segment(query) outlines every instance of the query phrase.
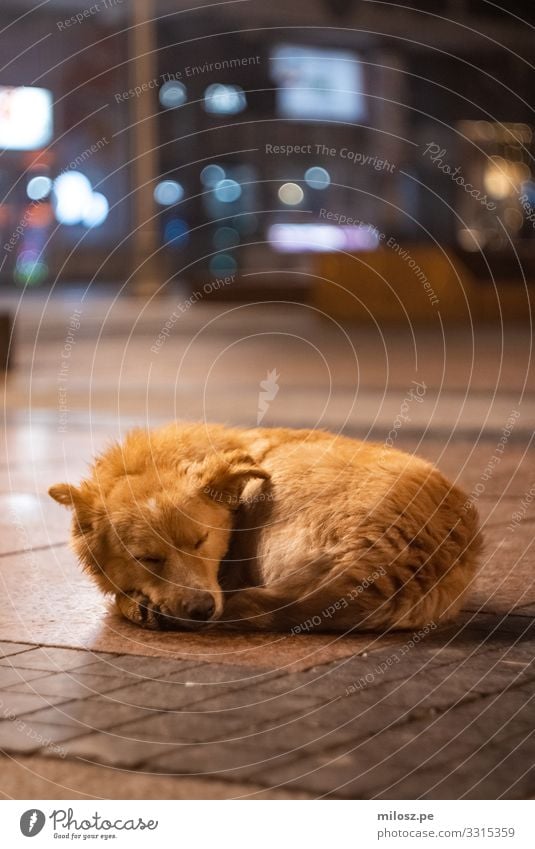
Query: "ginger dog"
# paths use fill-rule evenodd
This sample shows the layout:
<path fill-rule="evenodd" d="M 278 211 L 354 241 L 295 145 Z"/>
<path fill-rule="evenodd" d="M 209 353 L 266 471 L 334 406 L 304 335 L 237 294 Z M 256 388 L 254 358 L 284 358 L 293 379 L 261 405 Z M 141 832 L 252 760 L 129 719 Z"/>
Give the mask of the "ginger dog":
<path fill-rule="evenodd" d="M 105 452 L 93 465 L 90 478 L 77 487 L 58 483 L 48 491 L 55 500 L 73 509 L 73 544 L 77 555 L 104 593 L 113 594 L 122 615 L 144 628 L 158 629 L 221 627 L 244 630 L 298 630 L 311 621 L 317 629 L 337 631 L 403 629 L 447 621 L 455 615 L 474 576 L 481 543 L 476 510 L 463 493 L 429 463 L 393 449 L 324 432 L 283 429 L 237 429 L 205 424 L 174 424 L 152 432 L 138 430 Z"/>

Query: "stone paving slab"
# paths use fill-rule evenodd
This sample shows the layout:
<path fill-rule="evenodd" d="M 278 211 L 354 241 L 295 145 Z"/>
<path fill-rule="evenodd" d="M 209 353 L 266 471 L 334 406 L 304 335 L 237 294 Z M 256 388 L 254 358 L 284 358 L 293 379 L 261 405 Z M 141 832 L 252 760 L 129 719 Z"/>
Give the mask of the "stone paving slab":
<path fill-rule="evenodd" d="M 0 665 L 7 666 L 16 665 L 17 668 L 25 668 L 52 672 L 60 670 L 62 671 L 84 667 L 95 660 L 89 652 L 81 650 L 73 650 L 54 647 L 43 647 L 32 647 L 21 655 L 11 656 L 0 661 Z"/>
<path fill-rule="evenodd" d="M 205 777 L 235 780 L 255 780 L 256 776 L 261 783 L 263 773 L 275 768 L 281 757 L 274 748 L 267 749 L 259 747 L 255 738 L 246 740 L 228 741 L 224 746 L 207 743 L 194 746 L 183 746 L 166 753 L 150 757 L 144 769 L 154 774 L 193 775 L 197 777 Z"/>
<path fill-rule="evenodd" d="M 437 783 L 450 773 L 453 765 L 470 756 L 481 747 L 487 751 L 486 758 L 496 765 L 502 757 L 502 747 L 497 754 L 493 748 L 493 738 L 505 724 L 525 732 L 526 725 L 515 716 L 532 698 L 534 689 L 490 697 L 445 711 L 438 717 L 434 714 L 398 725 L 340 749 L 301 758 L 288 757 L 285 762 L 264 772 L 262 780 L 267 786 L 290 788 L 297 786 L 317 795 L 337 796 L 343 798 L 400 798 L 413 798 L 424 795 L 432 777 Z M 491 798 L 510 791 L 511 783 L 507 770 L 497 770 L 494 776 Z M 478 769 L 476 759 L 470 780 L 474 784 L 487 773 Z M 531 751 L 524 755 L 524 766 L 532 766 Z M 404 782 L 413 777 L 410 792 L 403 789 Z M 427 798 L 443 798 L 429 791 Z M 533 729 L 534 718 L 531 712 L 530 721 Z M 473 732 L 479 728 L 479 736 Z M 460 735 L 465 736 L 459 743 Z"/>
<path fill-rule="evenodd" d="M 105 731 L 125 721 L 138 718 L 145 719 L 151 709 L 142 709 L 113 700 L 104 695 L 71 701 L 64 701 L 60 704 L 37 710 L 27 717 L 28 721 L 72 726 L 82 728 L 85 733 L 92 730 Z"/>
<path fill-rule="evenodd" d="M 10 752 L 17 755 L 31 753 L 39 751 L 42 753 L 49 752 L 55 757 L 66 757 L 66 751 L 60 744 L 81 734 L 78 729 L 35 721 L 27 722 L 4 720 L 0 722 L 0 751 L 5 752 Z"/>
<path fill-rule="evenodd" d="M 534 774 L 535 749 L 532 723 L 522 728 L 522 723 L 518 720 L 519 732 L 506 736 L 497 733 L 491 740 L 480 741 L 477 747 L 469 745 L 461 739 L 457 745 L 447 745 L 439 762 L 425 764 L 424 768 L 408 768 L 401 780 L 392 782 L 386 787 L 377 789 L 376 798 L 426 798 L 441 799 L 456 798 L 479 799 L 497 798 L 526 799 L 535 791 Z"/>
<path fill-rule="evenodd" d="M 85 476 L 87 472 L 87 461 L 88 457 L 82 460 L 73 455 L 69 457 L 57 458 L 56 462 L 51 462 L 49 456 L 46 460 L 40 459 L 39 463 L 32 466 L 26 462 L 15 459 L 7 465 L 7 469 L 3 469 L 0 461 L 0 495 L 9 496 L 9 504 L 14 505 L 13 493 L 25 493 L 40 494 L 45 497 L 48 489 L 53 482 L 67 481 L 74 482 Z M 63 517 L 63 525 L 67 532 L 68 518 L 66 512 Z M 8 470 L 8 474 L 1 473 Z"/>
<path fill-rule="evenodd" d="M 242 722 L 239 716 L 228 712 L 221 715 L 215 721 L 212 716 L 193 713 L 158 712 L 149 717 L 143 716 L 139 719 L 115 727 L 114 732 L 135 740 L 151 742 L 164 742 L 171 746 L 180 743 L 201 743 L 209 741 L 224 741 L 242 733 Z M 142 710 L 137 712 L 142 715 Z"/>
<path fill-rule="evenodd" d="M 5 667 L 0 667 L 0 690 L 6 688 L 15 689 L 24 688 L 27 682 L 40 678 L 48 676 L 49 673 L 43 670 L 38 670 L 21 668 Z M 26 690 L 22 689 L 23 693 Z"/>
<path fill-rule="evenodd" d="M 306 799 L 312 797 L 304 791 L 267 791 L 264 787 L 250 783 L 200 779 L 190 776 L 179 778 L 171 776 L 157 776 L 137 772 L 127 773 L 122 770 L 118 778 L 117 769 L 53 758 L 45 758 L 37 756 L 21 756 L 16 761 L 0 757 L 0 769 L 2 776 L 1 797 L 15 799 L 69 800 L 74 799 L 138 799 L 142 800 L 177 799 Z"/>
<path fill-rule="evenodd" d="M 416 726 L 407 729 L 405 734 L 416 734 L 413 738 L 406 737 L 407 750 L 402 751 L 406 766 L 403 778 L 399 783 L 390 783 L 378 791 L 378 795 L 400 792 L 403 798 L 409 798 L 419 782 L 421 798 L 448 798 L 458 778 L 454 798 L 490 798 L 502 796 L 509 798 L 522 798 L 526 788 L 514 787 L 515 776 L 531 770 L 534 762 L 535 750 L 529 742 L 533 733 L 533 692 L 531 688 L 464 707 L 458 716 L 450 713 L 443 718 L 448 732 L 439 724 L 424 732 Z M 416 741 L 424 735 L 426 739 L 420 740 L 420 756 L 415 755 Z M 510 755 L 516 763 L 516 775 L 512 774 L 512 760 L 506 762 Z M 426 760 L 421 757 L 422 746 L 425 747 Z M 401 753 L 397 757 L 401 765 Z"/>
<path fill-rule="evenodd" d="M 87 733 L 74 733 L 74 738 L 67 741 L 62 741 L 62 750 L 71 760 L 82 761 L 95 764 L 102 764 L 123 770 L 132 770 L 140 767 L 153 758 L 157 758 L 175 748 L 169 741 L 155 741 L 151 742 L 135 740 L 128 735 L 123 736 L 115 731 L 108 731 L 105 735 L 97 732 Z M 41 753 L 51 757 L 57 757 L 53 751 L 46 750 Z M 61 732 L 66 726 L 53 726 Z"/>
<path fill-rule="evenodd" d="M 199 662 L 186 662 L 169 658 L 147 657 L 132 655 L 115 656 L 107 657 L 96 652 L 83 670 L 87 674 L 94 674 L 113 677 L 124 673 L 125 682 L 138 683 L 163 676 L 167 677 L 174 675 L 178 676 L 182 679 L 190 668 Z"/>
<path fill-rule="evenodd" d="M 8 494 L 0 493 L 0 555 L 12 552 L 20 552 L 29 546 L 36 547 L 44 547 L 65 542 L 69 535 L 70 521 L 67 512 L 55 510 L 53 501 L 47 496 L 46 492 L 36 493 L 26 491 L 16 492 L 12 491 Z"/>
<path fill-rule="evenodd" d="M 219 683 L 200 685 L 194 682 L 169 681 L 166 677 L 136 684 L 132 684 L 113 691 L 113 698 L 127 704 L 158 710 L 181 710 L 190 706 L 202 706 L 207 708 L 215 700 L 221 699 L 221 693 L 226 692 L 226 698 L 232 695 L 234 690 L 238 685 L 223 685 Z M 238 696 L 246 701 L 250 688 L 246 687 L 245 694 Z M 254 688 L 254 692 L 262 691 L 262 688 Z"/>
<path fill-rule="evenodd" d="M 0 642 L 0 658 L 4 658 L 9 656 L 18 654 L 32 650 L 33 646 L 26 643 L 6 642 Z"/>
<path fill-rule="evenodd" d="M 127 679 L 117 676 L 88 674 L 74 670 L 70 672 L 60 672 L 55 674 L 19 682 L 9 686 L 8 692 L 30 693 L 36 693 L 43 696 L 55 696 L 60 695 L 70 699 L 82 699 L 94 695 L 98 695 L 123 688 Z M 35 669 L 30 671 L 36 673 Z"/>
<path fill-rule="evenodd" d="M 433 632 L 390 665 L 384 663 L 406 645 L 406 640 L 296 673 L 218 664 L 187 665 L 172 659 L 126 658 L 53 649 L 47 665 L 67 665 L 67 669 L 3 688 L 1 695 L 21 722 L 16 734 L 10 733 L 14 720 L 0 721 L 0 746 L 18 757 L 29 751 L 75 763 L 100 763 L 141 774 L 187 776 L 228 783 L 229 798 L 240 783 L 252 784 L 257 792 L 337 796 L 341 798 L 414 796 L 418 782 L 437 789 L 428 798 L 442 798 L 453 792 L 452 770 L 460 770 L 459 793 L 504 795 L 516 798 L 529 791 L 533 751 L 529 746 L 514 760 L 515 770 L 506 771 L 501 762 L 510 763 L 515 746 L 535 729 L 535 669 L 533 662 L 535 639 L 533 620 L 524 616 L 464 615 L 457 625 Z M 34 652 L 41 666 L 45 653 L 43 646 L 10 656 L 26 664 Z M 73 665 L 79 653 L 91 663 Z M 71 689 L 86 682 L 84 695 Z M 91 696 L 92 683 L 103 692 Z M 100 676 L 94 669 L 115 670 Z"/>
<path fill-rule="evenodd" d="M 68 697 L 63 695 L 49 696 L 42 696 L 33 692 L 20 693 L 15 691 L 7 690 L 3 690 L 0 694 L 0 717 L 21 716 L 42 709 L 46 709 L 53 705 L 69 701 Z"/>

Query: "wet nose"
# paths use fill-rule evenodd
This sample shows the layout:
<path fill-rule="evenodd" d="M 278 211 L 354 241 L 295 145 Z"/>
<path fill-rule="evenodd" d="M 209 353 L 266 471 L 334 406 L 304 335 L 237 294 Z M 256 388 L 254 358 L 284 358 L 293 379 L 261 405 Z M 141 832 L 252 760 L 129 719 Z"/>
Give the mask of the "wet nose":
<path fill-rule="evenodd" d="M 210 620 L 215 611 L 215 602 L 211 593 L 207 592 L 199 592 L 194 594 L 191 598 L 185 601 L 183 606 L 185 615 L 191 620 L 202 621 Z"/>

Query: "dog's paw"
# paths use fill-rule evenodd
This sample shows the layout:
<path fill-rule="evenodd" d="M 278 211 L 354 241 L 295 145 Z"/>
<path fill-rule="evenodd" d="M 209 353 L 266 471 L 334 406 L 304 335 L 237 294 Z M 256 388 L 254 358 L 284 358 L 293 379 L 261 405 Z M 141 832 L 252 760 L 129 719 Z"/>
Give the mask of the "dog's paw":
<path fill-rule="evenodd" d="M 169 626 L 167 623 L 168 618 L 158 605 L 153 604 L 149 597 L 142 593 L 137 591 L 131 591 L 129 594 L 116 595 L 116 603 L 120 612 L 126 619 L 143 628 L 151 630 L 166 630 Z"/>

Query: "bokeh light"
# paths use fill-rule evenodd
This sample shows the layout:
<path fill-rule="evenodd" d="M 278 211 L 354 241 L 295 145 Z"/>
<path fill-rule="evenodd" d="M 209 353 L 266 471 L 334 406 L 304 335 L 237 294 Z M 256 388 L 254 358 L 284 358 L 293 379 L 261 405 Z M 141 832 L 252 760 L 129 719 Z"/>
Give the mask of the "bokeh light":
<path fill-rule="evenodd" d="M 235 85 L 213 84 L 207 87 L 204 97 L 204 106 L 206 111 L 210 113 L 236 115 L 247 107 L 247 102 L 244 90 L 239 86 Z"/>
<path fill-rule="evenodd" d="M 295 206 L 301 203 L 304 197 L 303 189 L 295 183 L 290 182 L 284 184 L 279 188 L 278 195 L 280 201 L 286 205 Z"/>
<path fill-rule="evenodd" d="M 224 169 L 220 166 L 216 164 L 209 164 L 202 169 L 201 174 L 201 181 L 204 186 L 212 188 L 219 182 L 224 179 L 226 176 Z"/>
<path fill-rule="evenodd" d="M 187 243 L 188 239 L 188 225 L 185 220 L 178 218 L 172 218 L 166 223 L 164 231 L 164 239 L 167 244 L 173 247 L 181 247 Z"/>
<path fill-rule="evenodd" d="M 168 206 L 178 203 L 184 195 L 184 189 L 179 182 L 171 180 L 164 180 L 157 184 L 154 190 L 154 198 L 157 203 L 164 206 Z"/>
<path fill-rule="evenodd" d="M 235 258 L 229 254 L 222 253 L 224 254 L 218 254 L 211 259 L 209 265 L 210 271 L 214 276 L 221 275 L 230 275 L 236 273 L 238 267 Z"/>
<path fill-rule="evenodd" d="M 91 197 L 89 204 L 84 213 L 82 221 L 85 227 L 92 228 L 97 227 L 104 223 L 108 216 L 109 212 L 109 203 L 106 197 L 101 192 L 94 192 Z"/>
<path fill-rule="evenodd" d="M 36 251 L 28 250 L 20 253 L 17 259 L 14 271 L 14 279 L 17 284 L 23 286 L 37 286 L 47 278 L 49 271 L 48 266 Z"/>
<path fill-rule="evenodd" d="M 184 84 L 175 80 L 171 80 L 165 82 L 161 87 L 159 91 L 159 99 L 160 103 L 164 108 L 171 109 L 179 107 L 185 103 L 187 99 L 187 91 Z"/>
<path fill-rule="evenodd" d="M 213 239 L 214 247 L 218 250 L 224 250 L 238 245 L 240 241 L 240 237 L 239 232 L 234 228 L 225 226 L 217 229 L 214 234 Z"/>
<path fill-rule="evenodd" d="M 47 197 L 50 193 L 52 189 L 52 182 L 50 178 L 42 175 L 30 178 L 26 190 L 28 198 L 35 201 L 41 200 Z"/>
<path fill-rule="evenodd" d="M 315 166 L 308 169 L 305 173 L 305 181 L 308 186 L 316 190 L 321 190 L 325 189 L 330 185 L 331 179 L 328 171 L 322 167 Z"/>
<path fill-rule="evenodd" d="M 242 192 L 241 186 L 235 180 L 229 179 L 223 179 L 217 183 L 214 189 L 214 194 L 217 200 L 221 202 L 228 203 L 234 202 L 241 196 Z"/>
<path fill-rule="evenodd" d="M 59 175 L 54 182 L 53 186 L 55 202 L 55 214 L 59 223 L 67 225 L 79 224 L 83 219 L 86 212 L 90 207 L 93 193 L 90 182 L 86 176 L 76 171 L 68 171 Z"/>

